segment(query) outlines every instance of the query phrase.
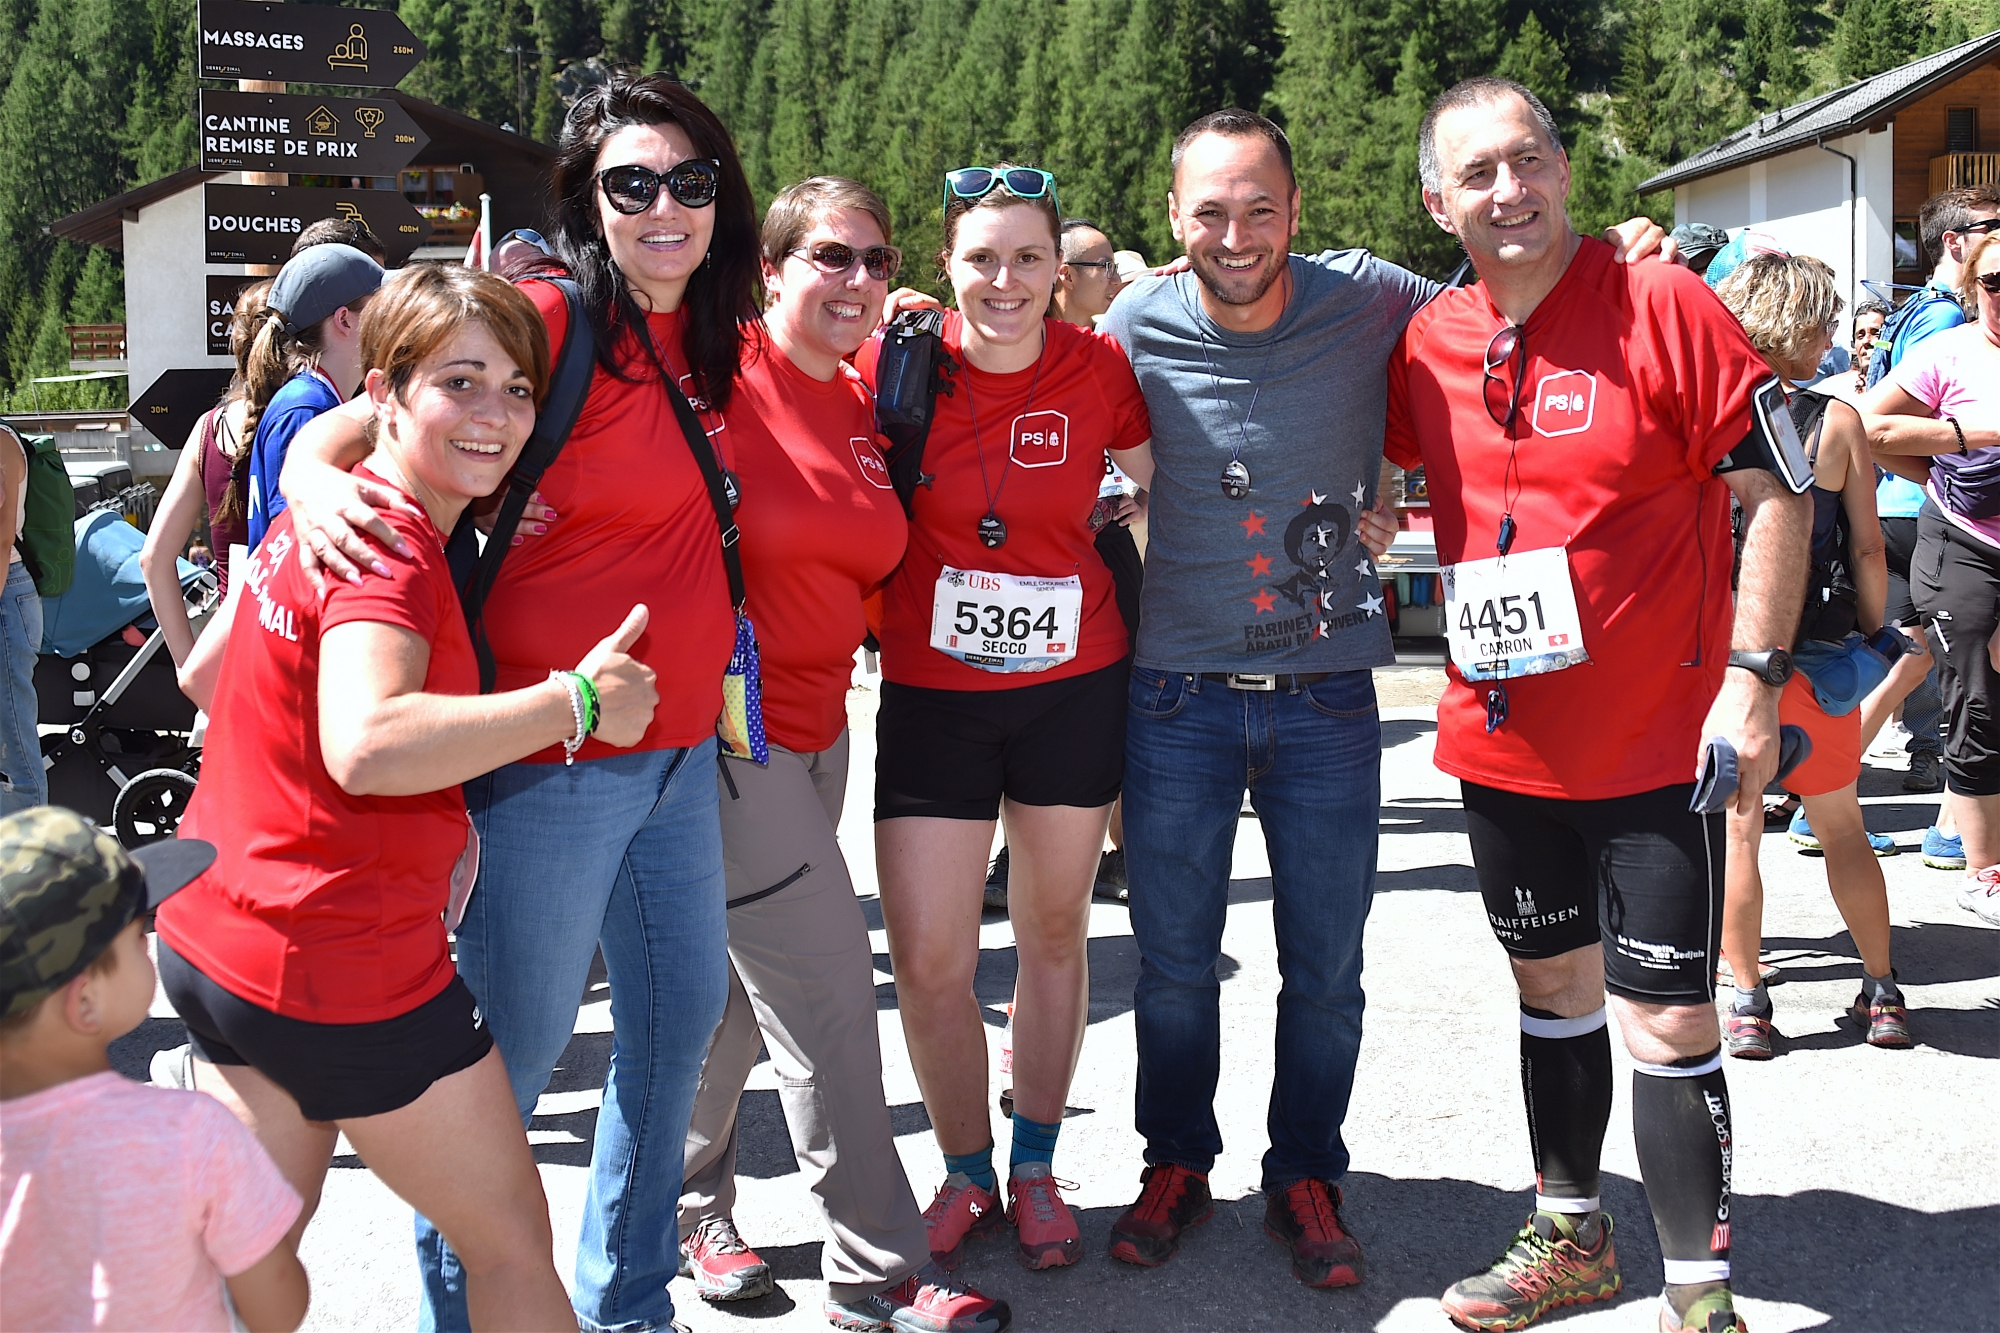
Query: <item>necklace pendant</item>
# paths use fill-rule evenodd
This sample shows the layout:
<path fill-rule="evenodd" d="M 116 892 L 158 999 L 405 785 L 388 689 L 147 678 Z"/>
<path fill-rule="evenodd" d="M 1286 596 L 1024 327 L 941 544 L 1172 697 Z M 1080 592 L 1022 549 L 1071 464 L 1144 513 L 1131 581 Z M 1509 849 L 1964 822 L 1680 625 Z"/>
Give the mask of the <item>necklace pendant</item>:
<path fill-rule="evenodd" d="M 1247 467 L 1238 459 L 1232 459 L 1223 470 L 1220 479 L 1221 493 L 1233 500 L 1246 499 L 1251 489 L 1251 478 Z"/>
<path fill-rule="evenodd" d="M 977 529 L 979 540 L 987 549 L 997 549 L 1005 543 L 1008 535 L 1005 524 L 994 514 L 990 512 L 979 520 Z"/>

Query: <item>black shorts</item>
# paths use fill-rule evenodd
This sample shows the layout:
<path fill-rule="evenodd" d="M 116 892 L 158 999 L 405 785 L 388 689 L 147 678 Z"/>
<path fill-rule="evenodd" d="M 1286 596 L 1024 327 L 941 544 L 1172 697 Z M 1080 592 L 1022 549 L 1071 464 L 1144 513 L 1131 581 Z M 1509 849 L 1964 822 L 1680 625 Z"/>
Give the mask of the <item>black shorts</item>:
<path fill-rule="evenodd" d="M 1938 661 L 1938 680 L 1944 708 L 1944 750 L 1947 785 L 1953 793 L 1970 796 L 2000 795 L 2000 674 L 1992 666 L 1988 645 L 2000 621 L 2000 551 L 1952 524 L 1933 504 L 1919 518 L 1920 534 L 1911 580 L 1917 601 L 1944 651 Z"/>
<path fill-rule="evenodd" d="M 1648 1003 L 1689 1004 L 1713 1002 L 1723 903 L 1725 828 L 1723 816 L 1690 813 L 1691 783 L 1613 799 L 1578 801 L 1521 795 L 1463 782 L 1462 791 L 1476 873 L 1493 932 L 1510 955 L 1523 958 L 1551 958 L 1597 942 L 1602 944 L 1607 990 L 1630 999 Z"/>
<path fill-rule="evenodd" d="M 884 682 L 878 719 L 875 821 L 910 816 L 992 821 L 998 817 L 1002 796 L 1023 805 L 1095 808 L 1115 801 L 1123 781 L 1128 663 L 1122 663 L 1066 679 L 990 691 L 945 690 Z"/>
<path fill-rule="evenodd" d="M 1914 604 L 1909 581 L 1910 570 L 1918 535 L 1918 520 L 1914 518 L 1885 517 L 1880 520 L 1888 572 L 1888 591 L 1884 615 L 1885 623 L 1906 627 L 1919 625 L 1921 617 Z"/>
<path fill-rule="evenodd" d="M 214 1065 L 251 1066 L 295 1098 L 305 1119 L 328 1122 L 384 1114 L 412 1103 L 438 1080 L 477 1064 L 494 1044 L 470 991 L 456 974 L 443 992 L 409 1012 L 387 1020 L 357 1024 L 323 1024 L 283 1016 L 246 1001 L 219 985 L 159 939 L 158 972 L 168 998 L 186 1026 L 195 1056 Z"/>

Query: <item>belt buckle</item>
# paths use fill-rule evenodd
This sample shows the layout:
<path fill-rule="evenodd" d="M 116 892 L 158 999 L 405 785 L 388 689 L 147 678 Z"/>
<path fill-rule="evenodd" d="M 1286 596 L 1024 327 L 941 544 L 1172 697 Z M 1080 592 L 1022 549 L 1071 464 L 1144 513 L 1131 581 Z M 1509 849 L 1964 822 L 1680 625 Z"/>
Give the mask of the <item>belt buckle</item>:
<path fill-rule="evenodd" d="M 1230 689 L 1250 691 L 1273 692 L 1277 687 L 1277 676 L 1272 674 L 1251 674 L 1225 673 L 1225 682 Z"/>

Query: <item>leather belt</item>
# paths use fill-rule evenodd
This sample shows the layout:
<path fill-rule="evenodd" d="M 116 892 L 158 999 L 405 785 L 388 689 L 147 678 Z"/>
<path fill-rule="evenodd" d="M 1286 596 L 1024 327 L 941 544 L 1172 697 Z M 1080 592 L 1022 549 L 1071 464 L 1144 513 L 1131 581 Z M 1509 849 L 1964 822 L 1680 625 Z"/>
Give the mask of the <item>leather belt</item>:
<path fill-rule="evenodd" d="M 1322 672 L 1285 675 L 1238 673 L 1199 673 L 1201 679 L 1222 684 L 1232 689 L 1248 691 L 1269 692 L 1282 688 L 1294 690 L 1324 681 L 1333 673 Z"/>

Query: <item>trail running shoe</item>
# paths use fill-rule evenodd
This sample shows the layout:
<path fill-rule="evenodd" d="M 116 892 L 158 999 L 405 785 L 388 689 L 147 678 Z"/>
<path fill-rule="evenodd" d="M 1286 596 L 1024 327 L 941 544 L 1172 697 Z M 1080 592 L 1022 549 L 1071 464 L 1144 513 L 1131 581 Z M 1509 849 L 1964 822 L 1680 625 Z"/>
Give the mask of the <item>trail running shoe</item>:
<path fill-rule="evenodd" d="M 971 1238 L 993 1234 L 1004 1226 L 1006 1219 L 995 1194 L 973 1184 L 964 1173 L 949 1174 L 924 1214 L 933 1263 L 947 1271 L 955 1269 L 962 1261 L 965 1242 Z"/>
<path fill-rule="evenodd" d="M 1984 868 L 1962 884 L 1958 893 L 1958 902 L 1961 907 L 1972 912 L 1987 924 L 2000 926 L 2000 866 Z"/>
<path fill-rule="evenodd" d="M 1865 987 L 1847 1011 L 1847 1016 L 1864 1030 L 1867 1045 L 1890 1049 L 1904 1049 L 1913 1046 L 1913 1041 L 1909 1031 L 1907 1011 L 1899 992 L 1889 992 L 1871 1004 Z"/>
<path fill-rule="evenodd" d="M 1941 756 L 1934 752 L 1920 751 L 1911 754 L 1909 768 L 1901 783 L 1902 790 L 1915 793 L 1934 793 L 1943 790 L 1944 776 Z"/>
<path fill-rule="evenodd" d="M 1444 1312 L 1458 1325 L 1477 1330 L 1518 1330 L 1551 1309 L 1609 1299 L 1623 1286 L 1612 1238 L 1612 1218 L 1600 1212 L 1602 1229 L 1594 1250 L 1582 1247 L 1574 1218 L 1539 1211 L 1532 1215 L 1504 1254 L 1489 1269 L 1458 1282 L 1445 1293 L 1441 1302 Z"/>
<path fill-rule="evenodd" d="M 1330 1288 L 1358 1285 L 1364 1278 L 1364 1260 L 1358 1240 L 1345 1230 L 1338 1212 L 1342 1197 L 1339 1189 L 1325 1181 L 1310 1177 L 1268 1194 L 1265 1228 L 1268 1235 L 1291 1249 L 1293 1274 L 1310 1287 Z"/>
<path fill-rule="evenodd" d="M 1957 834 L 1945 835 L 1934 825 L 1926 830 L 1922 843 L 1921 858 L 1924 865 L 1934 868 L 1950 870 L 1964 870 L 1966 863 L 1961 837 Z"/>
<path fill-rule="evenodd" d="M 983 904 L 985 908 L 1004 910 L 1008 904 L 1009 854 L 1007 846 L 1003 845 L 990 863 L 984 887 Z"/>
<path fill-rule="evenodd" d="M 1793 818 L 1789 827 L 1788 835 L 1792 841 L 1809 850 L 1823 850 L 1821 842 L 1811 829 L 1802 807 Z M 1864 832 L 1871 849 L 1878 858 L 1884 858 L 1898 854 L 1899 850 L 1892 836 Z"/>
<path fill-rule="evenodd" d="M 1058 1182 L 1045 1162 L 1025 1162 L 1011 1173 L 1008 1183 L 1009 1205 L 1007 1216 L 1018 1232 L 1017 1256 L 1025 1267 L 1036 1270 L 1075 1264 L 1082 1256 L 1082 1245 L 1074 1213 L 1060 1197 Z"/>
<path fill-rule="evenodd" d="M 1122 849 L 1111 849 L 1101 855 L 1092 896 L 1105 900 L 1124 903 L 1129 901 L 1129 890 L 1125 854 Z"/>
<path fill-rule="evenodd" d="M 1215 1211 L 1206 1175 L 1169 1163 L 1147 1166 L 1142 1174 L 1142 1191 L 1137 1201 L 1120 1216 L 1112 1228 L 1109 1252 L 1114 1259 L 1141 1266 L 1161 1266 L 1177 1252 L 1182 1234 L 1206 1222 Z"/>
<path fill-rule="evenodd" d="M 1752 1012 L 1729 1012 L 1724 1015 L 1724 1033 L 1727 1053 L 1732 1057 L 1751 1060 L 1770 1060 L 1773 1056 L 1772 1039 L 1775 1031 L 1770 1020 L 1771 1013 L 1768 1009 L 1763 1015 Z"/>
<path fill-rule="evenodd" d="M 998 1333 L 1009 1325 L 1011 1313 L 1007 1303 L 989 1298 L 956 1281 L 932 1265 L 926 1265 L 897 1286 L 857 1300 L 842 1302 L 827 1296 L 822 1309 L 833 1327 L 858 1333 Z"/>
<path fill-rule="evenodd" d="M 742 1241 L 731 1218 L 719 1217 L 703 1220 L 681 1244 L 680 1274 L 692 1277 L 697 1295 L 704 1300 L 720 1302 L 748 1300 L 763 1296 L 775 1289 L 770 1266 Z"/>
<path fill-rule="evenodd" d="M 1676 1316 L 1663 1291 L 1658 1322 L 1659 1333 L 1748 1333 L 1748 1323 L 1734 1310 L 1732 1292 L 1726 1287 L 1721 1287 L 1698 1298 L 1690 1307 L 1685 1316 Z"/>

